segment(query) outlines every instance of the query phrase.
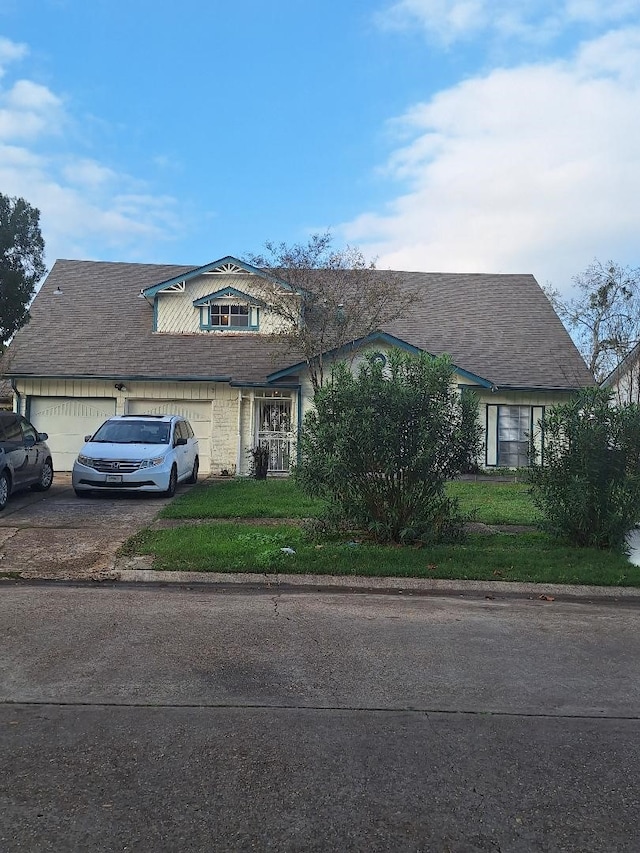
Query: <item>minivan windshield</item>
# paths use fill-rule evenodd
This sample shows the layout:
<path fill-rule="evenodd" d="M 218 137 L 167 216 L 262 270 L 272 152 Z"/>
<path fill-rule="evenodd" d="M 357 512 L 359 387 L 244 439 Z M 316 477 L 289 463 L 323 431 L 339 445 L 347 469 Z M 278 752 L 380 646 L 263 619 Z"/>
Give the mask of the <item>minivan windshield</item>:
<path fill-rule="evenodd" d="M 170 424 L 165 422 L 155 422 L 126 419 L 128 420 L 107 421 L 99 428 L 92 438 L 91 442 L 126 444 L 168 444 L 170 435 Z"/>

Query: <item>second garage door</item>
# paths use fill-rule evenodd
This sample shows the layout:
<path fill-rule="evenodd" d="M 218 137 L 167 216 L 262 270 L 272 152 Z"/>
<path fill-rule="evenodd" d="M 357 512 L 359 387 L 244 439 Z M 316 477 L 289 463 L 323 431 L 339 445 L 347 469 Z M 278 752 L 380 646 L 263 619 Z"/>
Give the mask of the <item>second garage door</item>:
<path fill-rule="evenodd" d="M 129 400 L 127 410 L 129 414 L 144 414 L 179 415 L 187 419 L 191 424 L 199 443 L 200 469 L 204 476 L 209 473 L 211 464 L 211 402 L 206 402 L 183 400 L 165 400 L 161 401 L 143 400 Z"/>

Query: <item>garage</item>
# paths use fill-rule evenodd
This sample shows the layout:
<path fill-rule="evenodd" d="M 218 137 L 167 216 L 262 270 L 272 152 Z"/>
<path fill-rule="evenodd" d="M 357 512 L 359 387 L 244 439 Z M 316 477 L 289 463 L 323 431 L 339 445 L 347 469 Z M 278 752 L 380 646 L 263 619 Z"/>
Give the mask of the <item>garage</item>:
<path fill-rule="evenodd" d="M 211 402 L 184 400 L 135 400 L 129 399 L 127 407 L 127 414 L 180 415 L 189 421 L 199 442 L 200 470 L 204 476 L 209 473 L 211 465 Z"/>
<path fill-rule="evenodd" d="M 28 400 L 27 417 L 38 431 L 48 433 L 48 443 L 52 451 L 54 469 L 60 471 L 71 471 L 76 456 L 84 443 L 84 436 L 91 434 L 108 418 L 114 415 L 116 410 L 116 398 L 73 398 L 32 396 Z"/>

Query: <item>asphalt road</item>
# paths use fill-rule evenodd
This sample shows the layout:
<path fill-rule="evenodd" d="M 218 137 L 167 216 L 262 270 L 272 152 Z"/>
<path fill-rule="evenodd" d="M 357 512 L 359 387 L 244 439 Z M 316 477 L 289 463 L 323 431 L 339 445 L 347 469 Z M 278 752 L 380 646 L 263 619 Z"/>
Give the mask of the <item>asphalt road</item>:
<path fill-rule="evenodd" d="M 555 851 L 636 853 L 640 847 L 640 610 L 637 603 L 555 602 L 358 594 L 276 593 L 150 587 L 33 585 L 5 581 L 0 588 L 0 851 L 57 851 L 440 851 L 448 853 Z"/>

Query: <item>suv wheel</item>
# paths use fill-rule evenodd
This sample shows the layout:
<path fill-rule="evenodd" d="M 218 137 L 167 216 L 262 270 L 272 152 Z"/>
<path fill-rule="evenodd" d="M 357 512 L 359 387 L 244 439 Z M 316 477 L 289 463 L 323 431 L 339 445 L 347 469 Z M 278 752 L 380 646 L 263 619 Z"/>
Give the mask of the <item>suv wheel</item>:
<path fill-rule="evenodd" d="M 10 482 L 8 474 L 5 471 L 0 474 L 0 511 L 6 507 L 8 500 L 10 492 Z"/>
<path fill-rule="evenodd" d="M 54 473 L 51 459 L 47 458 L 41 469 L 40 477 L 37 483 L 33 484 L 31 488 L 36 491 L 47 491 L 51 486 L 53 481 Z"/>

